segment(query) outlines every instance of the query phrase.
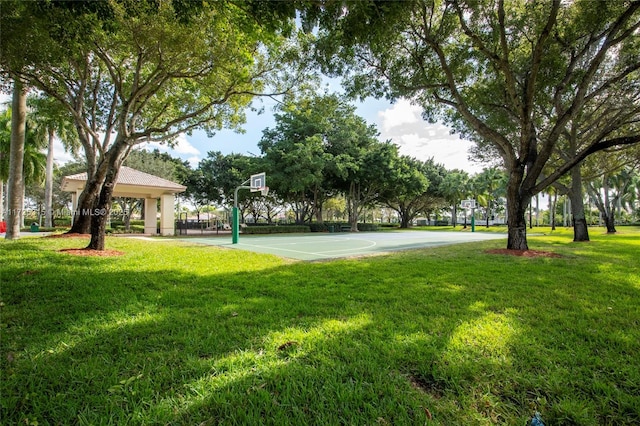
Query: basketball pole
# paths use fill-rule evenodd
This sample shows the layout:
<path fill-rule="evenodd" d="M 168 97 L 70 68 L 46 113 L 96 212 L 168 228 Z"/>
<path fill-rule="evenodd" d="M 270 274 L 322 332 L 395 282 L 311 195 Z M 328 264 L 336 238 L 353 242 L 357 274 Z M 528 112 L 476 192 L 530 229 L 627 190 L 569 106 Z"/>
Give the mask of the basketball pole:
<path fill-rule="evenodd" d="M 238 191 L 241 189 L 249 189 L 253 191 L 260 191 L 264 197 L 268 192 L 268 187 L 266 187 L 266 174 L 264 172 L 253 175 L 234 190 L 234 205 L 232 211 L 232 244 L 237 244 L 239 239 L 239 220 L 238 197 Z"/>
<path fill-rule="evenodd" d="M 234 192 L 234 205 L 232 211 L 232 244 L 237 244 L 239 239 L 239 219 L 238 198 L 238 191 L 241 189 L 251 189 L 251 186 L 247 186 L 245 185 L 251 181 L 249 179 L 236 188 Z"/>
<path fill-rule="evenodd" d="M 472 214 L 471 219 L 471 232 L 475 232 L 475 208 L 472 208 L 471 210 Z"/>

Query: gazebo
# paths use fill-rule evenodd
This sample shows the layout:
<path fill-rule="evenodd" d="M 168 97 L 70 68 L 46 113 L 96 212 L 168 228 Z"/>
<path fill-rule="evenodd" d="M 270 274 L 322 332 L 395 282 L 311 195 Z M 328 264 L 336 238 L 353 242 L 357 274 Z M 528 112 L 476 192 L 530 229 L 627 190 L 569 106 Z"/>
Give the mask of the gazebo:
<path fill-rule="evenodd" d="M 175 215 L 174 210 L 175 194 L 186 191 L 186 187 L 162 178 L 136 170 L 125 166 L 121 166 L 113 193 L 113 197 L 127 197 L 144 199 L 145 222 L 144 226 L 145 234 L 157 235 L 157 200 L 160 199 L 160 234 L 164 236 L 175 235 Z M 64 177 L 61 186 L 63 191 L 72 193 L 73 212 L 77 209 L 78 198 L 85 186 L 87 178 L 86 172 Z"/>

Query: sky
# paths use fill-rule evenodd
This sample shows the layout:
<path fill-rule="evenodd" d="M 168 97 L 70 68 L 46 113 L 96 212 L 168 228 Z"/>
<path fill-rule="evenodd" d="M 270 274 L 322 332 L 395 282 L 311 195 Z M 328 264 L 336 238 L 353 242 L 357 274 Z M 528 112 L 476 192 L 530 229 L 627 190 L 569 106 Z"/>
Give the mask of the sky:
<path fill-rule="evenodd" d="M 462 169 L 472 174 L 480 172 L 484 166 L 468 161 L 468 151 L 472 143 L 449 133 L 449 128 L 440 124 L 430 124 L 421 118 L 421 109 L 405 100 L 400 100 L 394 103 L 384 100 L 368 99 L 362 102 L 356 103 L 356 113 L 378 129 L 381 141 L 390 140 L 397 145 L 401 154 L 411 156 L 423 161 L 434 158 L 435 162 L 443 164 L 447 169 Z M 210 138 L 203 132 L 197 130 L 191 135 L 183 135 L 179 138 L 175 147 L 171 148 L 165 145 L 149 144 L 149 148 L 155 148 L 187 161 L 195 168 L 200 160 L 204 159 L 209 151 L 219 151 L 224 154 L 237 153 L 249 155 L 261 155 L 258 145 L 264 129 L 275 126 L 273 115 L 274 100 L 267 98 L 254 101 L 254 107 L 263 110 L 261 114 L 251 110 L 247 111 L 247 122 L 243 127 L 245 132 L 240 134 L 230 130 L 222 130 Z M 54 147 L 55 162 L 60 165 L 72 160 L 72 156 L 64 151 L 62 144 L 58 140 Z M 7 95 L 0 95 L 0 104 L 11 100 Z"/>

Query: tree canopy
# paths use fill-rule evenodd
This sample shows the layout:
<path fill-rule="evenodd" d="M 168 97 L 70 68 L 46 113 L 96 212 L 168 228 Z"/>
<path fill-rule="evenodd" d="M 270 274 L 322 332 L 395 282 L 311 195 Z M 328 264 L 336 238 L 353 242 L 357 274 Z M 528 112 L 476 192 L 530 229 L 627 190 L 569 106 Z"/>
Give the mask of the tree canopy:
<path fill-rule="evenodd" d="M 553 1 L 533 3 L 521 1 L 414 0 L 397 4 L 386 2 L 348 2 L 340 15 L 331 7 L 326 8 L 324 17 L 333 16 L 332 20 L 319 20 L 321 29 L 317 46 L 317 58 L 327 71 L 347 76 L 347 82 L 353 94 L 386 96 L 392 99 L 405 97 L 422 106 L 426 120 L 443 120 L 465 136 L 490 147 L 500 157 L 509 177 L 508 191 L 509 225 L 508 249 L 527 249 L 525 213 L 532 195 L 548 186 L 595 151 L 640 141 L 637 128 L 623 133 L 610 128 L 571 155 L 562 157 L 558 151 L 563 149 L 562 136 L 568 127 L 585 109 L 594 109 L 605 99 L 612 99 L 626 92 L 631 100 L 637 98 L 640 61 L 637 34 L 640 23 L 640 2 Z M 551 158 L 564 158 L 553 170 L 544 170 Z"/>
<path fill-rule="evenodd" d="M 72 2 L 36 2 L 25 5 L 15 1 L 3 6 L 3 31 L 13 35 L 0 57 L 3 70 L 19 75 L 31 86 L 43 91 L 63 104 L 73 116 L 86 157 L 89 179 L 80 199 L 95 208 L 108 210 L 112 187 L 120 166 L 134 145 L 150 141 L 170 143 L 179 135 L 197 128 L 211 133 L 224 127 L 238 128 L 244 120 L 243 110 L 254 96 L 284 92 L 294 86 L 300 54 L 285 36 L 291 34 L 292 24 L 288 11 L 276 6 L 270 15 L 255 16 L 256 8 L 268 9 L 269 5 L 258 2 L 208 2 L 103 1 L 84 4 Z M 104 249 L 104 229 L 107 217 L 92 216 L 90 248 Z M 30 43 L 42 42 L 51 53 L 43 56 L 22 54 L 17 45 L 21 42 L 26 45 L 25 51 L 37 50 Z"/>

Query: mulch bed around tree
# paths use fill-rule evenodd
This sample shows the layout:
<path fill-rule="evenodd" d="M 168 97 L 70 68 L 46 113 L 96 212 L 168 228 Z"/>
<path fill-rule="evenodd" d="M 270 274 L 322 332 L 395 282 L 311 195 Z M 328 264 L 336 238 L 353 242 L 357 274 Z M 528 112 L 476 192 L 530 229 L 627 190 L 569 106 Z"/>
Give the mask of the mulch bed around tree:
<path fill-rule="evenodd" d="M 111 257 L 124 255 L 125 253 L 120 251 L 114 250 L 100 250 L 86 249 L 62 249 L 58 252 L 66 253 L 72 255 L 80 256 L 103 257 Z"/>
<path fill-rule="evenodd" d="M 58 251 L 60 252 L 76 256 L 97 257 L 108 257 L 121 256 L 126 253 L 116 250 L 97 250 L 82 248 L 79 249 L 62 249 Z M 89 234 L 69 233 L 60 234 L 50 235 L 43 238 L 89 238 L 92 236 Z"/>
<path fill-rule="evenodd" d="M 92 236 L 89 234 L 69 233 L 65 233 L 61 234 L 54 234 L 43 237 L 45 238 L 89 238 Z"/>
<path fill-rule="evenodd" d="M 522 250 L 500 249 L 492 249 L 490 250 L 486 250 L 486 253 L 491 254 L 495 254 L 515 256 L 521 257 L 534 258 L 540 257 L 555 258 L 559 258 L 563 256 L 556 253 L 543 251 L 533 250 Z"/>

